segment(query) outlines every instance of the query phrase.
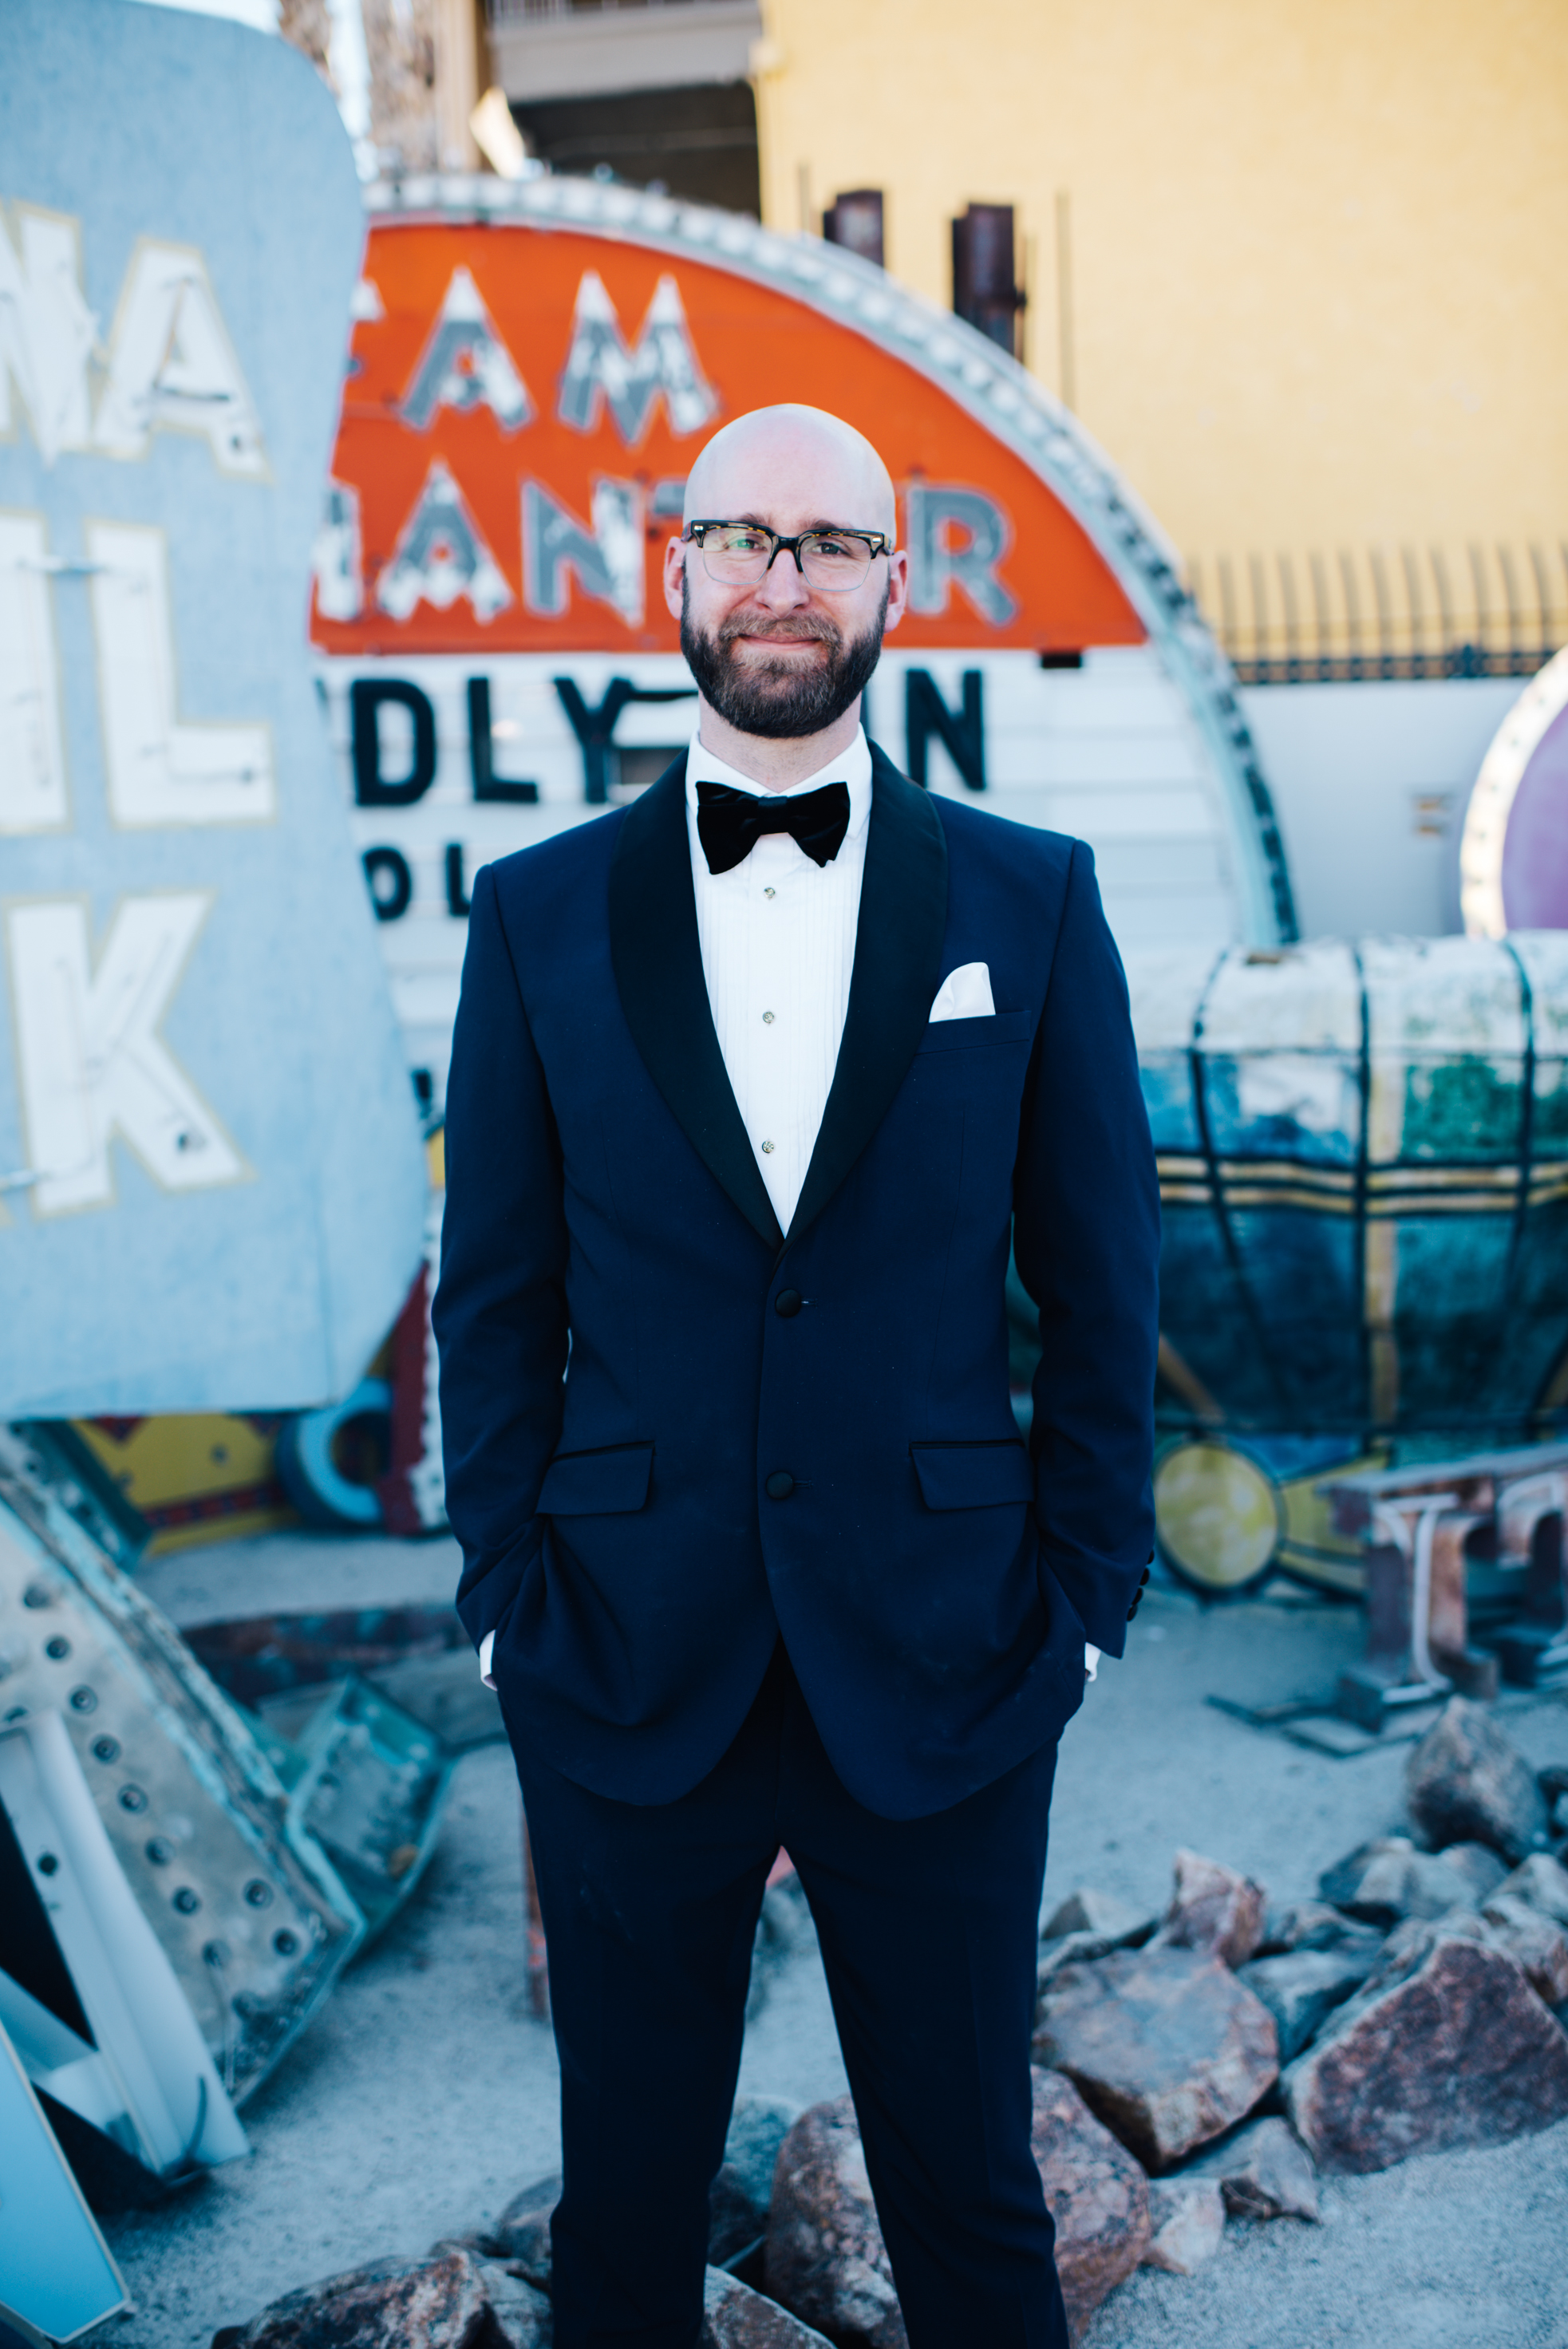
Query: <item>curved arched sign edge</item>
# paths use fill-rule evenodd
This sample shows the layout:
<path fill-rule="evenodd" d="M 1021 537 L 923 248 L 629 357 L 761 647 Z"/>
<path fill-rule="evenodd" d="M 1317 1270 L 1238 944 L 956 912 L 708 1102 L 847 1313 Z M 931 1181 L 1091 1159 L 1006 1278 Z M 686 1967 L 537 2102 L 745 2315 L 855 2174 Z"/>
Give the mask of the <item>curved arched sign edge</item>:
<path fill-rule="evenodd" d="M 1175 551 L 1108 459 L 1075 418 L 1014 359 L 961 319 L 937 307 L 854 253 L 805 235 L 783 235 L 747 218 L 610 183 L 545 175 L 516 182 L 483 177 L 421 175 L 368 185 L 364 198 L 369 222 L 506 222 L 574 228 L 729 269 L 791 296 L 893 352 L 961 407 L 1037 474 L 1077 522 L 1122 585 L 1173 680 L 1182 689 L 1210 752 L 1248 860 L 1240 882 L 1250 944 L 1291 943 L 1299 936 L 1288 869 L 1275 812 L 1229 664 L 1179 575 Z"/>
<path fill-rule="evenodd" d="M 1503 896 L 1503 858 L 1510 817 L 1521 781 L 1542 739 L 1568 702 L 1568 649 L 1564 647 L 1531 678 L 1508 711 L 1488 748 L 1467 806 L 1460 843 L 1460 913 L 1466 935 L 1501 939 L 1509 928 Z"/>

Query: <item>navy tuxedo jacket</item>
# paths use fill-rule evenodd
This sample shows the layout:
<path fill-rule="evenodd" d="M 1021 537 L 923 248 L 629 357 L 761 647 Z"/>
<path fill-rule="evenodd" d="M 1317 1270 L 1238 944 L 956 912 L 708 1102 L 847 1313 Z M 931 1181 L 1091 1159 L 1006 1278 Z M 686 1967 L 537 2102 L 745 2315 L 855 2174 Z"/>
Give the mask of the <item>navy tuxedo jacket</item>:
<path fill-rule="evenodd" d="M 680 1797 L 719 1761 L 750 1709 L 781 1632 L 825 1746 L 846 1788 L 878 1815 L 913 1818 L 952 1805 L 1054 1739 L 1083 1697 L 1085 1638 L 1117 1655 L 1153 1533 L 1149 1485 L 1157 1324 L 1158 1191 L 1123 978 L 1084 844 L 927 795 L 877 751 L 848 1010 L 832 1089 L 791 1230 L 781 1233 L 724 1071 L 701 967 L 680 759 L 636 802 L 483 869 L 475 885 L 446 1107 L 447 1194 L 437 1326 L 449 1515 L 465 1552 L 457 1608 L 476 1645 L 494 1630 L 493 1671 L 512 1728 L 560 1773 L 605 1796 L 648 1805 Z M 1010 1408 L 1004 1284 L 1012 1236 L 1020 1276 L 1039 1308 L 1044 1343 L 1027 1447 Z M 989 965 L 996 1015 L 928 1023 L 943 977 L 974 960 Z"/>

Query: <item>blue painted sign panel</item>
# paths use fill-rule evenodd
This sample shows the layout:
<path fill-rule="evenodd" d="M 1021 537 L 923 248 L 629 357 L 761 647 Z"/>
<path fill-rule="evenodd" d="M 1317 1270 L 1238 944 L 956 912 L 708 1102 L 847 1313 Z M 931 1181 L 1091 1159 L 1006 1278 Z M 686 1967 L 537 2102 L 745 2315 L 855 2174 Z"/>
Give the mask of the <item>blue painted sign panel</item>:
<path fill-rule="evenodd" d="M 306 663 L 306 592 L 364 229 L 352 156 L 328 91 L 295 51 L 235 25 L 109 0 L 8 0 L 0 107 L 0 1416 L 306 1405 L 344 1393 L 393 1318 L 419 1259 L 424 1177 L 415 1114 L 368 908 Z"/>
<path fill-rule="evenodd" d="M 67 2343 L 128 2304 L 119 2275 L 32 2091 L 5 2029 L 0 2025 L 0 2310 L 8 2308 L 53 2342 Z"/>

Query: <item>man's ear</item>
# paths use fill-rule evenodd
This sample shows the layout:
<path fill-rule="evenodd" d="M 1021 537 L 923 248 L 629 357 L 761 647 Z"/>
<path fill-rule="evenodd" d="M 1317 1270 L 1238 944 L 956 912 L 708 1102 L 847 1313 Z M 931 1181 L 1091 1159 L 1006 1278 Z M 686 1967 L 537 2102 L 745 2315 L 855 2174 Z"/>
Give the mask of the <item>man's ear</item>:
<path fill-rule="evenodd" d="M 666 605 L 670 614 L 679 620 L 682 616 L 684 575 L 686 548 L 680 537 L 672 536 L 667 543 L 664 554 L 662 582 Z"/>
<path fill-rule="evenodd" d="M 909 588 L 909 555 L 906 550 L 897 550 L 888 556 L 888 591 L 887 609 L 884 624 L 884 635 L 898 626 L 908 607 Z"/>

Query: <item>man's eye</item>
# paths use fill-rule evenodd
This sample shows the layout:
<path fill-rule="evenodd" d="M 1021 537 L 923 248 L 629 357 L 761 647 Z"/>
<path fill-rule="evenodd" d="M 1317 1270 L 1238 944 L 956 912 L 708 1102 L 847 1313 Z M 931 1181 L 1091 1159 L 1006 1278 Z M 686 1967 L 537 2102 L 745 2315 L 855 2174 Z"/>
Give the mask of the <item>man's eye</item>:
<path fill-rule="evenodd" d="M 763 534 L 755 531 L 742 529 L 731 529 L 718 534 L 718 543 L 723 550 L 739 554 L 753 553 L 765 549 L 769 542 Z"/>
<path fill-rule="evenodd" d="M 815 553 L 831 560 L 857 560 L 863 551 L 857 544 L 842 537 L 823 535 L 809 542 Z"/>

